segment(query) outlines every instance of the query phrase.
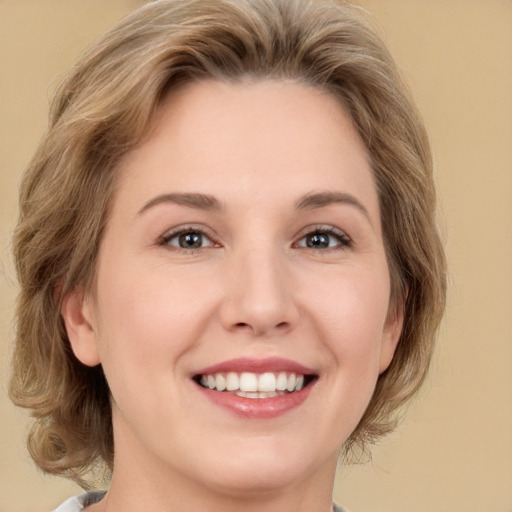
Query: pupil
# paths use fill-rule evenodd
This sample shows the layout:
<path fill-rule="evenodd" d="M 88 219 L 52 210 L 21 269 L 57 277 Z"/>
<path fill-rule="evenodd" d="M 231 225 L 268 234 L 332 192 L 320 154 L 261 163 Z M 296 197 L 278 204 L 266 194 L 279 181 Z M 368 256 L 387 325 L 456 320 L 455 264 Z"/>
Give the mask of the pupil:
<path fill-rule="evenodd" d="M 317 234 L 308 235 L 306 242 L 307 246 L 313 248 L 321 248 L 328 247 L 329 245 L 329 239 L 328 235 L 319 233 L 315 233 Z"/>
<path fill-rule="evenodd" d="M 185 248 L 197 248 L 201 247 L 202 240 L 201 239 L 201 234 L 197 233 L 186 233 L 179 236 L 179 241 L 180 247 Z"/>

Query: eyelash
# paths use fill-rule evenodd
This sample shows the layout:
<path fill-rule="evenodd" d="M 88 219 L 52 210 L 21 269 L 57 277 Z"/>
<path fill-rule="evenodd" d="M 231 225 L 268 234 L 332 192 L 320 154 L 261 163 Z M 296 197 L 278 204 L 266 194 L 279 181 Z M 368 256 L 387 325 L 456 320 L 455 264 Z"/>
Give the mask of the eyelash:
<path fill-rule="evenodd" d="M 164 246 L 171 246 L 173 250 L 186 252 L 187 253 L 194 253 L 201 250 L 205 248 L 218 246 L 219 247 L 221 246 L 215 242 L 212 236 L 207 233 L 202 229 L 190 226 L 188 227 L 179 229 L 171 232 L 164 235 L 160 238 L 159 245 Z M 187 248 L 176 245 L 169 243 L 174 239 L 186 234 L 196 234 L 209 240 L 211 244 L 205 247 L 193 247 Z"/>
<path fill-rule="evenodd" d="M 352 240 L 342 231 L 329 226 L 314 227 L 309 231 L 302 235 L 298 241 L 293 244 L 294 247 L 300 247 L 316 251 L 320 250 L 323 252 L 330 251 L 343 250 L 352 247 Z M 203 229 L 192 227 L 186 227 L 166 234 L 161 237 L 159 241 L 159 245 L 164 246 L 171 246 L 173 250 L 180 251 L 190 254 L 209 247 L 220 247 L 213 237 L 207 233 Z M 193 234 L 205 237 L 211 242 L 206 246 L 185 248 L 178 245 L 170 244 L 172 240 L 186 234 Z M 324 247 L 317 249 L 304 245 L 298 245 L 301 241 L 312 235 L 322 235 L 336 239 L 337 243 L 334 247 Z"/>
<path fill-rule="evenodd" d="M 298 247 L 298 243 L 303 240 L 307 237 L 313 235 L 323 235 L 337 239 L 338 244 L 333 247 L 324 247 L 322 252 L 329 251 L 343 250 L 352 247 L 352 241 L 349 236 L 342 231 L 330 226 L 320 226 L 318 227 L 314 227 L 309 231 L 302 235 L 298 242 L 293 245 Z M 318 250 L 311 247 L 299 246 L 313 250 Z"/>

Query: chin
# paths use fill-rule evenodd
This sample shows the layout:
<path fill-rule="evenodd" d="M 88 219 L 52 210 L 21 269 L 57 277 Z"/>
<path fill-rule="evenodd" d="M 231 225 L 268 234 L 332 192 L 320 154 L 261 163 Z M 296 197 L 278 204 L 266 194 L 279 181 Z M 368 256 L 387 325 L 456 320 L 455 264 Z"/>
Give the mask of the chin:
<path fill-rule="evenodd" d="M 291 453 L 284 450 L 269 450 L 266 454 L 260 445 L 260 450 L 255 450 L 251 453 L 245 452 L 244 456 L 230 454 L 223 460 L 221 465 L 211 465 L 209 475 L 210 485 L 212 489 L 220 490 L 227 494 L 236 495 L 243 493 L 245 497 L 252 494 L 261 495 L 270 494 L 299 486 L 305 481 L 311 478 L 314 474 L 323 472 L 326 467 L 332 468 L 333 476 L 336 467 L 337 459 L 337 453 L 325 460 L 318 460 L 318 454 L 307 454 L 298 449 Z"/>
<path fill-rule="evenodd" d="M 247 468 L 242 471 L 238 469 L 232 471 L 226 470 L 223 475 L 216 475 L 215 479 L 211 481 L 210 487 L 216 491 L 221 491 L 228 495 L 236 496 L 241 494 L 246 498 L 254 494 L 259 496 L 281 491 L 287 488 L 291 488 L 295 486 L 307 476 L 301 471 L 287 467 L 281 468 L 275 461 L 259 468 Z"/>

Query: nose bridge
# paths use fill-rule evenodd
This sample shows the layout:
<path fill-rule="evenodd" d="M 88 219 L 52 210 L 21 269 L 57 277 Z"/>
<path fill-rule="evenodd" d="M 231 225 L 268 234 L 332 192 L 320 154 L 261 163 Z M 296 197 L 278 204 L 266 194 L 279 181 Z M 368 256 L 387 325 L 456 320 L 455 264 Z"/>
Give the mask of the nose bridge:
<path fill-rule="evenodd" d="M 261 243 L 233 253 L 230 265 L 230 281 L 225 301 L 224 322 L 229 329 L 244 329 L 249 330 L 256 335 L 263 335 L 277 329 L 282 331 L 293 326 L 298 317 L 297 310 L 293 295 L 293 280 L 290 272 L 286 264 L 286 257 L 275 244 Z"/>

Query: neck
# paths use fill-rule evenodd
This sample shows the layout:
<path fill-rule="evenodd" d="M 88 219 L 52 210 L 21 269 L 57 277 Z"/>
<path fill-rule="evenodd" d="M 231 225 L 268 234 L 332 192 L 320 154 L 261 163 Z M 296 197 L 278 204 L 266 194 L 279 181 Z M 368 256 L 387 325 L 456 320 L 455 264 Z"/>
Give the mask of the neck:
<path fill-rule="evenodd" d="M 143 510 L 151 510 L 155 512 L 188 512 L 192 510 L 200 512 L 259 512 L 263 509 L 267 512 L 332 512 L 332 493 L 337 461 L 336 454 L 317 468 L 303 468 L 296 479 L 277 478 L 278 484 L 273 486 L 266 481 L 260 482 L 256 481 L 250 485 L 233 485 L 229 482 L 223 488 L 217 475 L 212 475 L 211 481 L 203 482 L 191 477 L 183 471 L 177 471 L 168 464 L 140 449 L 136 439 L 117 435 L 116 452 L 113 475 L 109 492 L 101 502 L 87 509 L 93 512 L 114 512 L 120 510 L 127 512 L 139 512 Z"/>

